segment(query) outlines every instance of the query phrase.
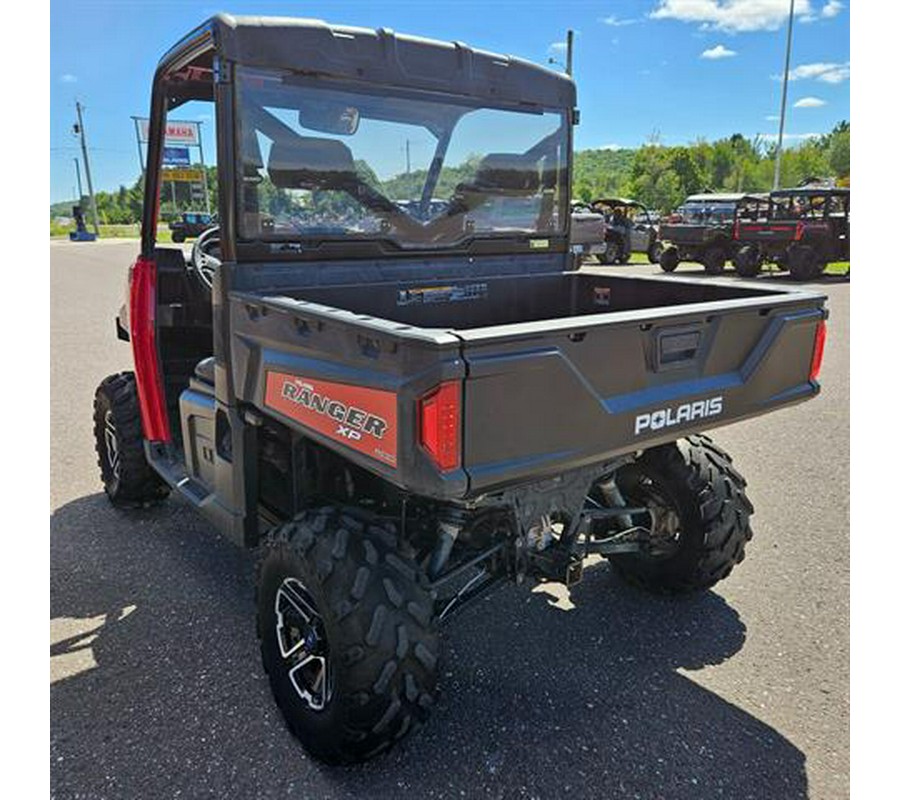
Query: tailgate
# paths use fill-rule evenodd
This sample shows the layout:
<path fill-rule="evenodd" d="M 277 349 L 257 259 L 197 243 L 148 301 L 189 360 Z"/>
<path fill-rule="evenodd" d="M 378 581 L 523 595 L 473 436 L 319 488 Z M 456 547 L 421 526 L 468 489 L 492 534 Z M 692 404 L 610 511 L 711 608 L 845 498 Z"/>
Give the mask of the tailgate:
<path fill-rule="evenodd" d="M 788 290 L 760 298 L 730 300 L 460 331 L 467 370 L 465 386 L 463 459 L 473 493 L 552 474 L 672 440 L 807 399 L 818 393 L 820 385 L 809 377 L 818 323 L 825 318 L 824 296 Z"/>

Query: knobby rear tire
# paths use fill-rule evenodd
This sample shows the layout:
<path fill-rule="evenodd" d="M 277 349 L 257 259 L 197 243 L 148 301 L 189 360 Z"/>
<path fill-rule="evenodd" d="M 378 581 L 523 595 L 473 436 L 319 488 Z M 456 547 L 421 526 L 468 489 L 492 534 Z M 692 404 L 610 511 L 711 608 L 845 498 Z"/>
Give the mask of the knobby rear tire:
<path fill-rule="evenodd" d="M 734 567 L 744 559 L 745 547 L 752 537 L 750 518 L 754 510 L 745 492 L 746 482 L 733 466 L 731 457 L 704 435 L 692 435 L 673 443 L 647 450 L 633 463 L 620 468 L 616 482 L 629 504 L 636 501 L 641 481 L 654 483 L 672 502 L 681 522 L 678 544 L 674 554 L 664 558 L 638 554 L 621 554 L 608 557 L 614 570 L 627 581 L 650 592 L 665 594 L 684 594 L 708 589 L 729 575 Z"/>
<path fill-rule="evenodd" d="M 351 509 L 325 508 L 301 513 L 297 518 L 271 531 L 258 567 L 257 594 L 257 625 L 263 663 L 276 701 L 290 729 L 311 755 L 333 765 L 364 761 L 384 751 L 427 720 L 436 693 L 438 646 L 432 598 L 423 571 L 399 544 L 393 525 Z M 274 608 L 279 585 L 290 576 L 301 582 L 320 611 L 334 668 L 334 692 L 322 711 L 313 710 L 296 691 L 288 676 L 289 666 L 279 651 Z"/>

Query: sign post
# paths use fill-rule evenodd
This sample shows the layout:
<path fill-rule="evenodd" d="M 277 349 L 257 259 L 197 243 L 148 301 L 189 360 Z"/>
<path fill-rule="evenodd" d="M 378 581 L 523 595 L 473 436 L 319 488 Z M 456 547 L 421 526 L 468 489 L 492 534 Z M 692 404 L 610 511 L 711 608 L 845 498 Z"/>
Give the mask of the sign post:
<path fill-rule="evenodd" d="M 200 127 L 200 123 L 198 123 L 198 144 L 201 166 L 203 173 L 203 193 L 206 213 L 209 214 L 210 212 L 209 196 L 208 189 L 207 178 L 203 154 L 202 139 Z"/>

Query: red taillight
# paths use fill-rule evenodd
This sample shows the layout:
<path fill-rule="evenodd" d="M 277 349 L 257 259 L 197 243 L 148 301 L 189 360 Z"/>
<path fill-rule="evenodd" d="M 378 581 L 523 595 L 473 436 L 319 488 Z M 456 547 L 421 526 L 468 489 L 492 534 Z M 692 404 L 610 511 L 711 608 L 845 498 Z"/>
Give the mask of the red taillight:
<path fill-rule="evenodd" d="M 450 471 L 460 467 L 460 420 L 461 388 L 459 380 L 442 383 L 422 397 L 419 404 L 419 442 L 441 471 Z"/>
<path fill-rule="evenodd" d="M 810 367 L 809 380 L 817 380 L 820 372 L 822 363 L 826 338 L 826 325 L 825 321 L 820 321 L 817 326 L 813 353 Z"/>

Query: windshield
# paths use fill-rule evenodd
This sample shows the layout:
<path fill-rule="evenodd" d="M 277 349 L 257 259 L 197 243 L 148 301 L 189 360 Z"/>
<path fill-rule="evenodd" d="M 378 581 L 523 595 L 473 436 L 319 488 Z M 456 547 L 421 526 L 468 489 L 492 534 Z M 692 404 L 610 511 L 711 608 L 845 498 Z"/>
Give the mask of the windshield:
<path fill-rule="evenodd" d="M 389 96 L 331 87 L 291 73 L 238 68 L 238 173 L 243 180 L 239 196 L 239 234 L 244 239 L 286 240 L 309 239 L 388 239 L 404 247 L 451 246 L 469 237 L 564 233 L 568 145 L 566 119 L 560 110 L 511 110 L 470 105 L 464 99 L 393 93 Z"/>
<path fill-rule="evenodd" d="M 690 202 L 677 209 L 676 213 L 684 223 L 699 224 L 713 223 L 713 224 L 730 222 L 733 218 L 736 210 L 736 202 Z"/>

